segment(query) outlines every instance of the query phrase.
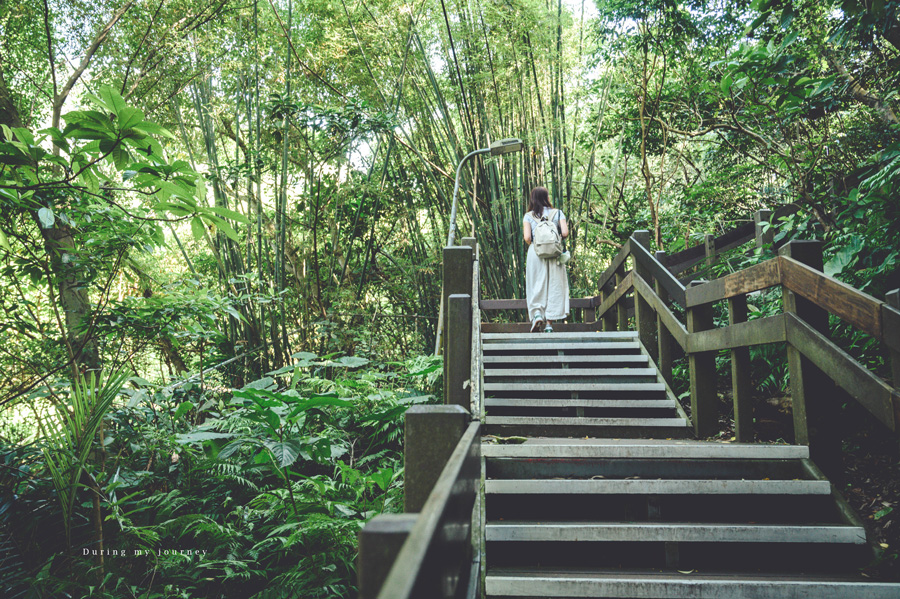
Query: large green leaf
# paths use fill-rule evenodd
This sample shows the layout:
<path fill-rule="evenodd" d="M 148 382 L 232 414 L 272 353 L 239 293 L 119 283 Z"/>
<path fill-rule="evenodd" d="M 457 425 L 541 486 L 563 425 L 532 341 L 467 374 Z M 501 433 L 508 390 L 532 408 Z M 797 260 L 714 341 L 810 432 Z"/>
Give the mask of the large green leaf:
<path fill-rule="evenodd" d="M 120 111 L 118 115 L 118 126 L 121 131 L 125 131 L 133 128 L 144 120 L 144 115 L 142 111 L 133 107 L 125 106 Z"/>
<path fill-rule="evenodd" d="M 196 431 L 189 433 L 179 434 L 175 436 L 175 441 L 180 444 L 190 444 L 209 440 L 224 439 L 229 439 L 234 437 L 235 433 L 225 433 L 210 431 Z"/>
<path fill-rule="evenodd" d="M 284 468 L 293 464 L 298 458 L 304 446 L 299 440 L 294 439 L 281 442 L 268 442 L 264 445 L 272 454 L 276 463 L 280 468 Z"/>
<path fill-rule="evenodd" d="M 99 92 L 99 103 L 108 109 L 109 111 L 118 116 L 122 115 L 123 110 L 128 108 L 126 102 L 122 97 L 115 89 L 108 85 L 101 85 Z"/>

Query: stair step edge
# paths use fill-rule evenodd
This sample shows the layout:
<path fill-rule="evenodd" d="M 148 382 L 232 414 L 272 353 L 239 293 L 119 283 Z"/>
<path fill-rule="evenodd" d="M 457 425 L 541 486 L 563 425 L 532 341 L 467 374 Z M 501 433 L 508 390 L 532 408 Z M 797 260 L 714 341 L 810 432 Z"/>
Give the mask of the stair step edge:
<path fill-rule="evenodd" d="M 668 480 L 642 479 L 627 480 L 615 479 L 489 479 L 485 483 L 485 494 L 538 494 L 542 495 L 575 494 L 666 494 L 677 495 L 692 494 L 717 495 L 831 495 L 831 485 L 829 481 L 805 480 L 723 480 L 691 479 Z"/>
<path fill-rule="evenodd" d="M 805 543 L 866 544 L 865 530 L 861 527 L 837 524 L 788 525 L 782 524 L 690 523 L 645 522 L 637 523 L 559 522 L 504 522 L 487 522 L 485 536 L 486 541 L 542 541 L 591 542 L 601 541 L 644 542 L 719 542 L 742 543 Z"/>
<path fill-rule="evenodd" d="M 489 597 L 525 597 L 546 596 L 569 597 L 602 597 L 676 599 L 744 599 L 749 596 L 758 599 L 844 599 L 862 597 L 869 599 L 896 599 L 900 594 L 900 583 L 877 583 L 858 581 L 806 580 L 773 577 L 682 575 L 630 575 L 626 573 L 601 574 L 557 572 L 507 573 L 488 570 L 485 591 Z"/>

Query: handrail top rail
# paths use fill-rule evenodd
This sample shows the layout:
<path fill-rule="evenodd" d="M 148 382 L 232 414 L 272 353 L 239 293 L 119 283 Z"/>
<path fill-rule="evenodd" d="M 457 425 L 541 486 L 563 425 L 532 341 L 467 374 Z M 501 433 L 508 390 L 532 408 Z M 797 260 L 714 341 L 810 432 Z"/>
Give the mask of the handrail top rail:
<path fill-rule="evenodd" d="M 598 280 L 598 288 L 603 289 L 610 281 L 631 253 L 631 248 L 632 238 L 630 237 L 622 246 L 620 250 L 612 260 L 610 264 L 604 272 L 600 276 Z"/>
<path fill-rule="evenodd" d="M 683 307 L 686 305 L 686 288 L 663 264 L 642 245 L 636 240 L 632 236 L 630 246 L 632 255 L 636 262 L 640 262 L 643 267 L 649 270 L 654 279 L 659 282 L 661 286 L 665 288 L 673 300 Z"/>
<path fill-rule="evenodd" d="M 378 595 L 378 599 L 406 599 L 412 595 L 430 544 L 438 531 L 443 516 L 473 444 L 480 439 L 480 422 L 476 420 L 471 422 L 453 451 L 427 499 L 397 557 Z"/>

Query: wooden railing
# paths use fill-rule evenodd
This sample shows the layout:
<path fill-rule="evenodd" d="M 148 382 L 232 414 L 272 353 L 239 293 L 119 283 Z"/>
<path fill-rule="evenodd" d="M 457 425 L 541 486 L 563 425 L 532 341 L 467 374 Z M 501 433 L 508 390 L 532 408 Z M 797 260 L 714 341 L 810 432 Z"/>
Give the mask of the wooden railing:
<path fill-rule="evenodd" d="M 749 347 L 762 344 L 786 342 L 796 441 L 809 445 L 818 464 L 827 465 L 833 458 L 841 438 L 835 385 L 854 398 L 891 431 L 900 431 L 900 392 L 852 358 L 828 338 L 828 313 L 885 343 L 891 354 L 894 386 L 900 381 L 900 291 L 891 291 L 885 303 L 823 274 L 820 242 L 791 241 L 779 249 L 779 256 L 713 281 L 693 281 L 686 287 L 677 275 L 700 263 L 685 253 L 674 257 L 649 252 L 649 232 L 639 230 L 626 242 L 598 281 L 599 296 L 572 300 L 571 307 L 582 309 L 585 321 L 568 327 L 578 330 L 625 330 L 633 327 L 662 374 L 671 384 L 673 362 L 680 353 L 688 357 L 692 416 L 696 436 L 705 437 L 717 431 L 716 353 L 725 349 L 730 352 L 736 440 L 752 441 L 752 416 Z M 411 407 L 406 414 L 404 514 L 380 515 L 369 522 L 360 534 L 358 580 L 361 599 L 456 598 L 479 596 L 482 558 L 481 519 L 480 419 L 483 413 L 482 367 L 479 348 L 482 310 L 526 309 L 524 300 L 480 300 L 478 249 L 474 239 L 466 238 L 461 246 L 444 247 L 443 304 L 444 405 Z M 782 287 L 783 313 L 749 321 L 747 295 L 778 286 Z M 765 230 L 757 214 L 753 237 L 733 234 L 730 241 L 706 240 L 704 259 L 711 263 L 719 250 L 756 238 L 758 246 L 771 241 L 772 230 Z M 727 301 L 728 326 L 714 327 L 714 304 Z M 528 323 L 484 324 L 497 330 L 521 330 Z"/>
<path fill-rule="evenodd" d="M 461 245 L 444 247 L 443 273 L 442 322 L 441 352 L 444 357 L 444 405 L 411 407 L 406 413 L 404 448 L 404 513 L 380 515 L 370 521 L 360 533 L 357 576 L 360 599 L 459 599 L 481 597 L 481 569 L 483 549 L 481 495 L 481 418 L 483 414 L 482 368 L 480 347 L 481 335 L 479 251 L 474 239 L 464 238 Z"/>
<path fill-rule="evenodd" d="M 715 353 L 722 350 L 730 351 L 736 435 L 738 441 L 752 440 L 752 419 L 749 347 L 769 343 L 786 342 L 796 441 L 808 445 L 826 461 L 841 439 L 834 388 L 836 384 L 893 432 L 900 430 L 900 393 L 829 340 L 828 313 L 885 344 L 891 352 L 895 386 L 900 368 L 900 311 L 889 301 L 885 303 L 822 273 L 821 241 L 792 241 L 781 247 L 777 257 L 716 280 L 695 282 L 686 288 L 666 266 L 664 253 L 653 255 L 646 249 L 648 234 L 640 231 L 630 238 L 597 283 L 602 290 L 597 314 L 599 330 L 617 330 L 629 325 L 622 316 L 624 300 L 630 292 L 635 295 L 634 321 L 639 337 L 667 380 L 671 380 L 672 358 L 678 349 L 688 356 L 692 418 L 697 436 L 704 437 L 718 431 Z M 747 294 L 778 286 L 783 290 L 783 313 L 748 321 Z M 713 304 L 727 301 L 728 326 L 713 327 Z M 674 312 L 675 305 L 684 310 L 685 324 Z M 634 267 L 625 272 L 628 259 Z"/>

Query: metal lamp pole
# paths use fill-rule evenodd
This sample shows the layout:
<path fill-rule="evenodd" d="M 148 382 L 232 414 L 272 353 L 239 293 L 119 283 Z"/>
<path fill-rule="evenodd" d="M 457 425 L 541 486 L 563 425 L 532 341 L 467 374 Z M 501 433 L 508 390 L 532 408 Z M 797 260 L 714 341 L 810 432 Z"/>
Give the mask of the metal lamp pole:
<path fill-rule="evenodd" d="M 521 151 L 525 145 L 521 139 L 513 138 L 507 138 L 491 143 L 489 147 L 476 150 L 469 153 L 459 163 L 457 168 L 450 217 L 448 237 L 446 246 L 451 247 L 455 244 L 456 228 L 456 220 L 461 173 L 464 164 L 473 156 L 490 152 L 492 156 Z M 444 293 L 442 288 L 440 309 L 436 334 L 435 355 L 441 352 L 445 303 Z"/>
<path fill-rule="evenodd" d="M 466 162 L 473 156 L 490 152 L 492 156 L 521 151 L 524 145 L 521 139 L 514 138 L 507 138 L 492 143 L 489 147 L 475 150 L 466 155 L 460 162 L 457 167 L 450 218 L 447 246 L 454 246 L 456 231 L 456 220 L 458 201 L 458 195 L 462 169 Z"/>

